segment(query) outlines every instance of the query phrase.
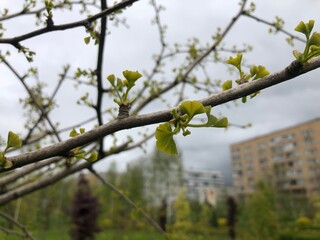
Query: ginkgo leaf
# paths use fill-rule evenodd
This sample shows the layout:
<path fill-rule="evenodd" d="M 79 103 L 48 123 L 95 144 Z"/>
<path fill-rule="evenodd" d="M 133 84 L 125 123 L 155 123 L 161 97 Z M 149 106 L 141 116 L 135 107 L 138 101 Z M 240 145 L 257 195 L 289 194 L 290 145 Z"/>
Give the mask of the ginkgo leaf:
<path fill-rule="evenodd" d="M 175 142 L 173 138 L 174 133 L 173 135 L 172 129 L 170 123 L 166 122 L 168 123 L 160 124 L 156 129 L 156 134 L 155 136 L 157 140 L 156 143 L 157 148 L 162 151 L 170 155 L 177 155 L 178 153 L 177 148 Z"/>
<path fill-rule="evenodd" d="M 230 56 L 227 62 L 229 64 L 235 66 L 240 72 L 241 68 L 241 66 L 240 68 L 242 59 L 242 54 L 238 53 L 235 58 L 231 57 Z"/>
<path fill-rule="evenodd" d="M 0 152 L 0 166 L 2 166 L 6 160 L 6 158 L 3 152 Z"/>
<path fill-rule="evenodd" d="M 206 110 L 202 103 L 198 101 L 185 101 L 179 105 L 180 110 L 184 113 L 185 113 L 189 116 L 189 120 L 190 120 L 194 117 L 193 116 L 198 114 L 205 113 L 206 111 Z"/>
<path fill-rule="evenodd" d="M 69 134 L 69 137 L 75 137 L 79 135 L 79 133 L 74 129 L 73 128 Z"/>
<path fill-rule="evenodd" d="M 8 169 L 12 167 L 13 165 L 13 163 L 11 161 L 7 160 L 6 160 L 3 165 L 4 170 L 5 169 Z"/>
<path fill-rule="evenodd" d="M 11 147 L 18 148 L 22 146 L 22 141 L 21 141 L 19 136 L 16 134 L 10 131 L 9 130 L 7 142 L 7 146 L 6 149 L 11 148 Z"/>
<path fill-rule="evenodd" d="M 212 127 L 216 125 L 214 124 L 216 124 L 218 120 L 215 116 L 211 114 L 211 110 L 212 108 L 211 106 L 207 106 L 205 107 L 206 111 L 207 119 L 208 119 L 206 125 L 208 127 Z"/>
<path fill-rule="evenodd" d="M 314 25 L 315 20 L 309 20 L 309 22 L 308 23 L 304 23 L 303 21 L 300 22 L 294 30 L 298 32 L 300 32 L 304 34 L 308 37 L 309 37 Z"/>
<path fill-rule="evenodd" d="M 89 157 L 90 158 L 86 158 L 87 161 L 91 162 L 95 162 L 98 158 L 98 153 L 95 151 L 93 151 L 93 153 L 92 151 Z"/>
<path fill-rule="evenodd" d="M 90 42 L 90 36 L 86 37 L 84 39 L 85 44 L 87 44 L 87 46 Z"/>
<path fill-rule="evenodd" d="M 198 57 L 198 53 L 196 48 L 194 44 L 192 45 L 191 45 L 189 49 L 189 53 L 192 59 L 196 59 Z"/>
<path fill-rule="evenodd" d="M 263 77 L 268 76 L 270 73 L 269 72 L 266 68 L 266 67 L 260 65 L 258 66 L 251 66 L 250 69 L 250 73 L 253 78 L 253 80 L 259 79 Z"/>
<path fill-rule="evenodd" d="M 225 91 L 232 88 L 232 80 L 229 80 L 225 81 L 222 85 L 222 90 Z"/>
<path fill-rule="evenodd" d="M 84 150 L 80 150 L 75 153 L 75 158 L 79 160 L 84 158 L 86 154 L 86 151 Z"/>
<path fill-rule="evenodd" d="M 115 75 L 113 74 L 112 74 L 108 76 L 107 79 L 110 83 L 113 87 L 114 85 L 115 79 Z"/>
<path fill-rule="evenodd" d="M 225 117 L 217 121 L 214 127 L 220 128 L 224 128 L 228 127 L 228 118 Z"/>
<path fill-rule="evenodd" d="M 311 37 L 310 40 L 309 44 L 311 45 L 320 46 L 320 33 L 318 32 L 314 32 Z"/>
<path fill-rule="evenodd" d="M 123 70 L 123 75 L 126 79 L 128 82 L 128 84 L 126 84 L 128 87 L 129 88 L 133 87 L 135 83 L 138 79 L 142 77 L 142 73 L 141 75 L 138 71 L 133 71 L 125 70 L 124 72 Z"/>

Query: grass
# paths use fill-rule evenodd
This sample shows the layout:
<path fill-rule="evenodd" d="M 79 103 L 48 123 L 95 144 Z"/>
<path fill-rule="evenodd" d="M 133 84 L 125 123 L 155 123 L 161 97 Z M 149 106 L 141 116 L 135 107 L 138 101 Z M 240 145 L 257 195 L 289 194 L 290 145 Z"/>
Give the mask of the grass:
<path fill-rule="evenodd" d="M 96 236 L 96 240 L 164 240 L 164 238 L 161 234 L 156 232 L 142 231 L 124 231 L 120 230 L 110 230 L 104 231 L 100 233 Z M 45 232 L 37 231 L 31 231 L 31 233 L 35 239 L 40 240 L 71 240 L 68 233 L 68 230 L 64 229 L 54 229 Z M 224 233 L 220 233 L 216 236 L 189 235 L 188 238 L 183 240 L 230 240 Z M 0 240 L 19 240 L 22 238 L 11 235 L 6 235 L 2 232 L 0 232 Z"/>

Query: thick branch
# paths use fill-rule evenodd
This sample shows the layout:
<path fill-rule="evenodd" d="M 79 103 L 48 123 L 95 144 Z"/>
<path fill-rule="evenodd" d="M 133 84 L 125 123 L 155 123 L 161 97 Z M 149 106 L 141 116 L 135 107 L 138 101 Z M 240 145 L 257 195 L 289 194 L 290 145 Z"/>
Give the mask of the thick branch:
<path fill-rule="evenodd" d="M 28 194 L 35 191 L 43 188 L 55 183 L 68 176 L 81 170 L 89 168 L 92 164 L 94 164 L 98 162 L 103 159 L 100 159 L 93 163 L 91 163 L 86 161 L 82 163 L 78 164 L 75 164 L 60 171 L 51 176 L 49 176 L 39 181 L 30 183 L 14 189 L 6 193 L 0 195 L 0 206 L 5 204 L 11 201 Z M 115 148 L 114 148 L 108 152 L 105 153 L 105 156 L 108 156 L 131 149 L 127 147 L 129 143 L 125 143 Z"/>
<path fill-rule="evenodd" d="M 38 162 L 29 166 L 26 167 L 16 172 L 14 172 L 8 175 L 1 178 L 0 179 L 0 187 L 6 186 L 5 185 L 15 181 L 21 177 L 25 176 L 30 173 L 41 168 L 50 164 L 55 163 L 61 160 L 63 158 L 59 157 L 53 157 L 40 162 Z"/>
<path fill-rule="evenodd" d="M 27 153 L 12 157 L 8 157 L 8 160 L 12 161 L 13 165 L 12 169 L 16 168 L 45 159 L 56 156 L 65 156 L 71 149 L 90 143 L 110 134 L 123 130 L 159 123 L 171 120 L 172 118 L 171 109 L 138 116 L 131 116 L 127 118 L 114 120 L 95 129 L 73 138 L 67 140 L 44 148 L 33 152 Z M 206 106 L 207 105 L 215 106 L 249 95 L 258 91 L 280 83 L 288 80 L 320 67 L 320 57 L 317 57 L 310 62 L 304 65 L 300 65 L 297 61 L 292 62 L 287 68 L 278 72 L 263 78 L 241 85 L 238 87 L 227 91 L 212 95 L 200 101 Z M 1 168 L 1 172 L 8 171 Z"/>
<path fill-rule="evenodd" d="M 102 73 L 103 59 L 105 44 L 106 37 L 107 19 L 106 17 L 102 17 L 101 20 L 101 28 L 99 40 L 98 54 L 97 63 L 96 73 L 97 79 L 97 99 L 95 108 L 98 122 L 99 126 L 103 124 L 102 113 L 102 103 L 103 95 L 104 91 L 102 81 L 103 83 L 102 77 Z M 99 152 L 100 157 L 103 158 L 103 155 L 104 143 L 103 139 L 100 139 L 100 143 Z M 107 5 L 106 0 L 101 0 L 101 11 L 103 11 L 107 9 Z"/>

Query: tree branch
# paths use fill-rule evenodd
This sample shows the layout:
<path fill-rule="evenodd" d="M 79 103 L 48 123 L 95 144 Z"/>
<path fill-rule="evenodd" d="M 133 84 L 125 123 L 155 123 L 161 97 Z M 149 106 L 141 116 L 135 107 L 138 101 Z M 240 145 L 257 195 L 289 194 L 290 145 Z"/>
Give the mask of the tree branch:
<path fill-rule="evenodd" d="M 3 212 L 0 212 L 0 216 L 5 219 L 11 222 L 22 230 L 24 234 L 19 233 L 15 231 L 5 230 L 7 229 L 2 228 L 2 230 L 10 234 L 12 234 L 16 235 L 20 237 L 28 238 L 34 240 L 36 239 L 28 232 L 27 228 L 23 225 L 10 216 Z"/>
<path fill-rule="evenodd" d="M 10 169 L 1 169 L 0 172 L 3 172 L 17 168 L 45 159 L 56 156 L 65 156 L 72 149 L 84 145 L 102 138 L 103 137 L 121 130 L 134 128 L 163 122 L 171 120 L 172 118 L 171 109 L 137 116 L 132 116 L 122 119 L 117 119 L 110 121 L 110 122 L 90 131 L 78 136 L 56 144 L 32 152 L 6 158 L 13 163 L 13 167 Z M 258 91 L 291 79 L 320 67 L 320 57 L 317 57 L 305 65 L 301 65 L 296 61 L 292 62 L 289 66 L 282 70 L 266 77 L 241 85 L 233 89 L 209 96 L 210 97 L 200 100 L 206 107 L 207 105 L 216 106 L 249 95 Z"/>
<path fill-rule="evenodd" d="M 49 32 L 58 31 L 60 31 L 78 27 L 85 27 L 94 21 L 100 18 L 105 17 L 114 13 L 115 12 L 131 5 L 140 0 L 125 0 L 116 5 L 90 17 L 86 18 L 86 19 L 70 23 L 59 25 L 53 25 L 49 27 L 45 27 L 26 34 L 25 34 L 11 38 L 4 38 L 0 39 L 0 44 L 2 43 L 7 44 L 11 44 L 19 48 L 18 42 L 26 40 Z"/>

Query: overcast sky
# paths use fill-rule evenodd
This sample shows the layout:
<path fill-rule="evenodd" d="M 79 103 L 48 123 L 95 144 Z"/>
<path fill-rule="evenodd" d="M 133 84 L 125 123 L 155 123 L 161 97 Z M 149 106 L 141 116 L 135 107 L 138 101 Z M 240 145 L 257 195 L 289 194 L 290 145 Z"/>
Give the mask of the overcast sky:
<path fill-rule="evenodd" d="M 292 80 L 262 91 L 257 97 L 243 104 L 239 101 L 237 105 L 233 103 L 213 109 L 214 113 L 229 117 L 229 122 L 242 125 L 252 123 L 252 128 L 244 129 L 231 127 L 227 130 L 215 129 L 191 129 L 192 133 L 189 137 L 177 137 L 177 142 L 182 151 L 185 167 L 201 168 L 230 171 L 230 161 L 229 148 L 230 144 L 264 134 L 319 117 L 320 87 L 320 69 Z M 157 29 L 149 23 L 154 13 L 147 0 L 142 0 L 123 12 L 127 19 L 129 30 L 122 26 L 109 28 L 111 35 L 107 38 L 104 76 L 113 73 L 119 76 L 124 69 L 139 70 L 148 70 L 153 66 L 152 55 L 158 52 L 159 48 Z M 211 38 L 217 27 L 224 28 L 238 11 L 238 1 L 217 1 L 211 0 L 193 1 L 189 0 L 179 1 L 164 0 L 159 2 L 166 7 L 166 11 L 161 14 L 162 20 L 168 27 L 166 38 L 167 42 L 171 44 L 177 42 L 184 43 L 192 37 L 198 37 L 201 43 L 212 42 Z M 48 93 L 56 85 L 57 75 L 61 70 L 63 65 L 70 62 L 73 66 L 89 67 L 94 68 L 96 63 L 96 47 L 92 45 L 85 46 L 82 39 L 86 36 L 85 30 L 77 28 L 68 32 L 53 32 L 21 43 L 37 52 L 36 60 L 29 66 L 38 66 L 40 70 L 40 79 L 48 83 Z M 290 47 L 285 40 L 286 36 L 280 33 L 276 35 L 268 34 L 269 27 L 243 16 L 225 40 L 229 47 L 235 44 L 241 47 L 244 43 L 254 46 L 253 52 L 245 54 L 244 58 L 249 63 L 265 65 L 270 72 L 274 72 L 283 68 L 293 60 L 292 51 L 296 48 L 302 50 L 303 45 L 297 42 L 294 48 Z M 274 21 L 276 16 L 280 16 L 285 22 L 285 29 L 293 33 L 294 27 L 301 21 L 315 20 L 315 30 L 320 31 L 320 1 L 314 0 L 294 0 L 268 1 L 258 0 L 255 15 L 269 21 Z M 23 112 L 19 103 L 18 99 L 26 94 L 22 86 L 4 66 L 0 65 L 0 115 L 0 133 L 4 138 L 9 130 L 23 133 Z M 82 90 L 75 92 L 72 84 L 68 82 L 58 96 L 59 107 L 50 116 L 61 123 L 61 127 L 72 125 L 80 119 L 85 119 L 94 115 L 94 111 L 87 111 L 82 107 L 74 106 L 74 102 L 83 94 Z M 6 22 L 4 27 L 8 29 L 5 36 L 9 37 L 26 32 L 37 27 L 20 17 L 14 21 Z M 12 56 L 9 60 L 22 73 L 27 69 L 28 65 L 21 54 L 17 54 L 15 49 L 9 46 L 1 45 L 0 49 L 3 51 L 8 49 L 12 51 Z M 138 150 L 129 154 L 125 153 L 111 159 L 116 160 L 119 168 L 124 169 L 127 162 L 142 155 L 142 151 Z M 79 15 L 65 11 L 61 13 L 55 13 L 55 23 L 59 24 L 79 19 Z M 223 68 L 218 66 L 209 72 L 214 75 L 214 79 L 229 79 L 233 77 Z M 3 6 L 18 9 L 17 4 L 7 0 L 1 0 Z M 99 164 L 99 168 L 105 168 L 111 161 L 107 160 Z M 146 148 L 150 151 L 156 141 L 152 139 Z M 166 77 L 171 80 L 173 75 L 169 72 Z M 157 104 L 158 110 L 167 108 Z M 148 108 L 143 112 L 150 112 L 155 109 Z M 203 96 L 193 96 L 200 99 Z M 169 70 L 174 66 L 168 66 Z"/>

